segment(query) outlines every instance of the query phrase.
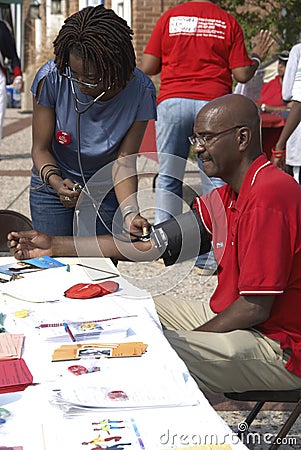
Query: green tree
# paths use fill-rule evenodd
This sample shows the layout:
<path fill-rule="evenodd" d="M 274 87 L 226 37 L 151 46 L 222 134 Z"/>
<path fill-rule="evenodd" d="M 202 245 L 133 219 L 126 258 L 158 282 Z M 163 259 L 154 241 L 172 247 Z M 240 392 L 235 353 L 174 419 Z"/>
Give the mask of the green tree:
<path fill-rule="evenodd" d="M 300 41 L 301 31 L 301 0 L 221 0 L 217 3 L 230 13 L 235 16 L 243 28 L 246 42 L 249 50 L 252 46 L 252 38 L 262 29 L 268 29 L 272 32 L 280 50 L 287 49 Z"/>

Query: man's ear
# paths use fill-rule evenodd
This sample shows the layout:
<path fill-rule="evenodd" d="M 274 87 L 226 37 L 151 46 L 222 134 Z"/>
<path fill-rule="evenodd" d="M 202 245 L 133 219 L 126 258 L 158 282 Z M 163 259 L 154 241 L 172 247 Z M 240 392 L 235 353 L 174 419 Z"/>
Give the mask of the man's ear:
<path fill-rule="evenodd" d="M 252 133 L 249 127 L 241 127 L 239 130 L 239 142 L 240 150 L 243 151 L 246 149 L 249 144 L 251 140 Z"/>

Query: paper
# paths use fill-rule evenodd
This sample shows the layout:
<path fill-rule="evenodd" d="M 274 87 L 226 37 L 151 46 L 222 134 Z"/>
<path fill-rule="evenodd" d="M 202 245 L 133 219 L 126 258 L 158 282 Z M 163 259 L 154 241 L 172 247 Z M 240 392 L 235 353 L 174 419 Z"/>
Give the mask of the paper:
<path fill-rule="evenodd" d="M 4 393 L 20 391 L 24 390 L 28 385 L 32 384 L 33 378 L 24 360 L 22 359 L 6 360 L 0 361 L 0 393 Z"/>
<path fill-rule="evenodd" d="M 77 265 L 83 268 L 89 277 L 93 281 L 99 281 L 120 276 L 120 274 L 117 268 L 110 259 L 104 258 L 80 258 Z"/>
<path fill-rule="evenodd" d="M 4 447 L 0 446 L 0 450 L 23 450 L 23 447 L 22 446 Z"/>
<path fill-rule="evenodd" d="M 101 322 L 85 321 L 78 323 L 68 322 L 68 326 L 72 334 L 77 341 L 84 340 L 88 340 L 106 336 L 110 338 L 119 339 L 123 339 L 127 337 L 129 330 L 129 328 L 117 326 L 114 321 Z M 41 336 L 47 341 L 55 342 L 62 341 L 70 342 L 70 337 L 66 331 L 63 323 L 62 326 L 48 327 L 41 327 Z"/>
<path fill-rule="evenodd" d="M 122 358 L 114 360 L 109 359 L 104 367 L 101 363 L 101 368 L 100 372 L 91 373 L 80 376 L 71 376 L 66 379 L 63 378 L 61 382 L 57 387 L 57 401 L 63 405 L 71 407 L 84 408 L 110 408 L 114 409 L 119 408 L 140 408 L 174 406 L 194 405 L 198 404 L 198 400 L 195 396 L 195 391 L 185 382 L 185 378 L 181 372 L 175 372 L 162 362 L 161 366 L 156 365 L 156 372 L 150 361 L 141 363 L 140 358 L 125 359 Z M 124 393 L 125 395 L 116 399 L 111 394 L 115 392 L 120 393 Z"/>
<path fill-rule="evenodd" d="M 34 258 L 20 261 L 16 261 L 12 263 L 0 266 L 0 273 L 7 275 L 18 275 L 39 270 L 43 269 L 54 268 L 64 266 L 66 265 L 50 257 L 46 256 L 41 256 L 43 257 Z"/>
<path fill-rule="evenodd" d="M 70 271 L 66 270 L 66 266 L 53 269 L 41 270 L 41 271 L 28 274 L 24 274 L 24 278 L 8 283 L 0 283 L 0 291 L 11 296 L 25 301 L 37 303 L 51 302 L 64 299 L 64 292 L 76 283 L 90 283 L 91 279 L 86 269 L 77 265 L 70 265 Z"/>
<path fill-rule="evenodd" d="M 136 423 L 134 418 L 126 418 L 119 414 L 114 414 L 109 417 L 100 413 L 88 415 L 90 417 L 83 417 L 69 421 L 64 424 L 64 429 L 54 433 L 52 428 L 46 424 L 44 425 L 45 439 L 47 443 L 47 449 L 55 449 L 78 450 L 107 449 L 142 450 L 147 448 L 144 442 L 144 437 L 140 435 L 140 431 Z"/>
<path fill-rule="evenodd" d="M 24 335 L 22 334 L 11 334 L 6 332 L 0 334 L 0 360 L 7 359 L 12 359 L 19 358 L 21 357 L 24 339 Z"/>
<path fill-rule="evenodd" d="M 52 357 L 52 361 L 59 361 L 76 360 L 89 357 L 99 358 L 106 357 L 110 358 L 121 357 L 135 357 L 140 356 L 146 351 L 147 345 L 142 342 L 133 342 L 111 343 L 101 343 L 95 342 L 95 343 L 64 345 L 54 350 Z"/>
<path fill-rule="evenodd" d="M 41 256 L 39 257 L 33 258 L 21 261 L 24 263 L 27 263 L 36 267 L 43 269 L 55 268 L 65 266 L 67 265 L 55 259 L 48 256 Z"/>

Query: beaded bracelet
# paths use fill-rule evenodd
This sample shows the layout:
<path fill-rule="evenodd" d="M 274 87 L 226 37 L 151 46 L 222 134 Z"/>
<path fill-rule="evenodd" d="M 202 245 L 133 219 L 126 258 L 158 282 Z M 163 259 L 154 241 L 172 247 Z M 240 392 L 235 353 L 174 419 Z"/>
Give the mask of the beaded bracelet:
<path fill-rule="evenodd" d="M 49 185 L 49 180 L 50 176 L 51 176 L 55 174 L 58 176 L 61 176 L 61 173 L 60 169 L 49 169 L 46 173 L 44 177 L 44 182 L 46 186 Z"/>
<path fill-rule="evenodd" d="M 46 163 L 43 165 L 42 166 L 39 171 L 39 175 L 40 179 L 44 182 L 43 171 L 46 167 L 53 167 L 59 170 L 60 170 L 58 166 L 56 164 L 50 163 Z"/>

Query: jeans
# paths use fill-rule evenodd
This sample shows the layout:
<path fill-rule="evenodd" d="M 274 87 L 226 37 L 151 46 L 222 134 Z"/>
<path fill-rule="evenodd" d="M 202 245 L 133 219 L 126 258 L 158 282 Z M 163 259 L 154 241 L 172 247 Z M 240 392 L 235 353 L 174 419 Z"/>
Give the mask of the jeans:
<path fill-rule="evenodd" d="M 190 148 L 190 144 L 188 137 L 193 134 L 194 123 L 197 115 L 200 110 L 208 101 L 197 100 L 186 98 L 173 98 L 162 101 L 158 106 L 157 113 L 158 117 L 156 123 L 156 139 L 159 164 L 159 173 L 157 182 L 156 197 L 156 206 L 155 223 L 159 223 L 182 213 L 183 194 L 182 189 L 182 183 L 184 175 L 186 163 Z"/>
<path fill-rule="evenodd" d="M 197 159 L 198 165 L 199 165 L 202 183 L 202 195 L 208 194 L 212 190 L 216 188 L 220 187 L 224 184 L 224 181 L 216 177 L 212 177 L 208 178 L 204 173 L 202 169 L 202 163 L 198 157 Z M 210 252 L 203 254 L 198 257 L 196 262 L 196 266 L 200 268 L 207 268 L 211 270 L 216 270 L 217 266 L 217 263 L 215 259 L 213 249 Z"/>
<path fill-rule="evenodd" d="M 30 205 L 33 228 L 37 230 L 51 235 L 66 236 L 75 235 L 88 236 L 109 234 L 112 227 L 112 217 L 120 226 L 120 217 L 115 214 L 118 204 L 114 191 L 110 191 L 103 200 L 99 209 L 99 212 L 105 224 L 102 223 L 98 217 L 95 209 L 90 199 L 82 193 L 76 208 L 67 208 L 61 203 L 57 194 L 51 187 L 43 185 L 35 168 L 33 168 L 32 172 L 30 194 Z"/>
<path fill-rule="evenodd" d="M 186 98 L 173 98 L 162 101 L 157 107 L 156 138 L 159 166 L 159 172 L 156 193 L 156 203 L 155 224 L 160 223 L 182 213 L 183 196 L 182 185 L 186 163 L 190 148 L 190 144 L 188 137 L 193 134 L 193 129 L 197 113 L 209 102 L 201 100 L 197 100 Z M 209 193 L 211 190 L 224 184 L 220 178 L 213 177 L 209 178 L 203 173 L 201 163 L 198 159 L 202 188 L 202 194 Z M 216 263 L 214 258 L 213 251 L 197 257 L 197 266 L 203 267 L 216 268 Z"/>
<path fill-rule="evenodd" d="M 7 101 L 6 82 L 6 78 L 3 72 L 1 70 L 0 72 L 0 141 L 1 143 L 2 135 L 3 123 L 4 121 L 6 109 Z"/>

